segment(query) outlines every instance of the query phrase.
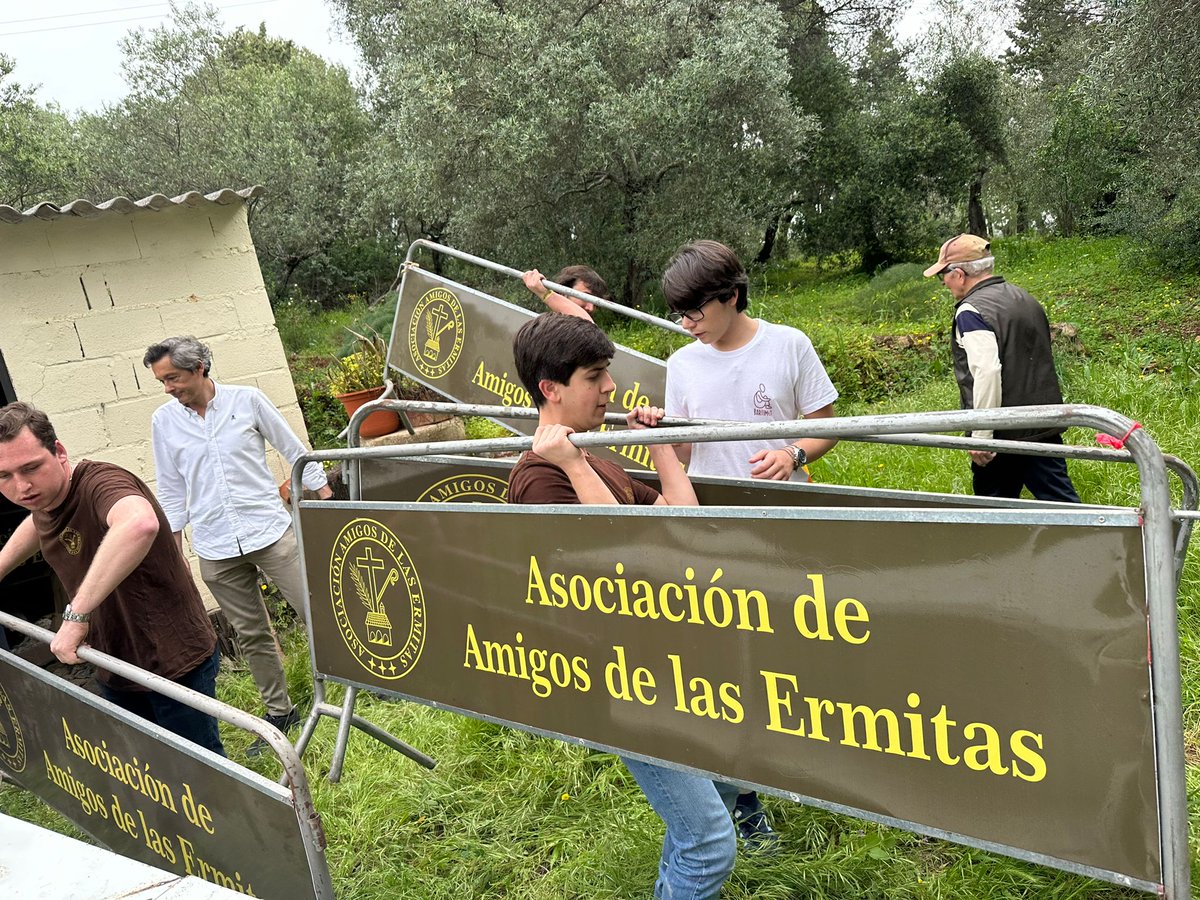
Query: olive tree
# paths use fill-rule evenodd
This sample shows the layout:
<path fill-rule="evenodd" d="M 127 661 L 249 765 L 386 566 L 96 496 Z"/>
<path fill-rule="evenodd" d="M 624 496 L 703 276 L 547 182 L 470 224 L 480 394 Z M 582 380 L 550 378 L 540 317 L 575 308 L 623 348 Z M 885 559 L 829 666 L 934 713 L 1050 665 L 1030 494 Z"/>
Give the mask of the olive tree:
<path fill-rule="evenodd" d="M 358 203 L 400 223 L 409 237 L 426 235 L 514 265 L 551 269 L 570 261 L 586 261 L 600 269 L 625 303 L 640 304 L 646 285 L 680 242 L 699 237 L 721 238 L 748 254 L 757 249 L 764 214 L 786 190 L 789 173 L 802 160 L 811 125 L 789 96 L 783 20 L 777 5 L 761 0 L 575 0 L 557 6 L 526 0 L 479 2 L 334 0 L 370 71 L 378 137 L 361 162 Z"/>

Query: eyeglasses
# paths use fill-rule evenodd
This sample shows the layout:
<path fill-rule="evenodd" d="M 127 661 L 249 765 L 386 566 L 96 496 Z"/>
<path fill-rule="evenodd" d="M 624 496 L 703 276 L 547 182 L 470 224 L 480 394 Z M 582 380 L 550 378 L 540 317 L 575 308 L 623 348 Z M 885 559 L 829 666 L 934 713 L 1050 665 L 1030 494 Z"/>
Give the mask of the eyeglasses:
<path fill-rule="evenodd" d="M 667 318 L 674 323 L 679 324 L 684 318 L 694 323 L 701 321 L 704 317 L 703 307 L 719 298 L 711 297 L 704 301 L 696 308 L 684 311 L 670 311 Z"/>
<path fill-rule="evenodd" d="M 947 267 L 937 274 L 940 281 L 944 284 L 947 276 L 954 271 L 962 271 L 961 267 L 952 265 Z"/>

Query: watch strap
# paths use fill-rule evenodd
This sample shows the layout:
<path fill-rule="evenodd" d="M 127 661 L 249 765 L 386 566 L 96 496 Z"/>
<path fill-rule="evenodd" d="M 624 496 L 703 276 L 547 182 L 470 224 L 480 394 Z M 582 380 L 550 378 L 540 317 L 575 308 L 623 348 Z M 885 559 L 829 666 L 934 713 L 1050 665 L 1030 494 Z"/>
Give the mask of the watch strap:
<path fill-rule="evenodd" d="M 76 613 L 72 609 L 69 603 L 65 608 L 62 614 L 62 620 L 79 623 L 88 623 L 92 613 Z"/>

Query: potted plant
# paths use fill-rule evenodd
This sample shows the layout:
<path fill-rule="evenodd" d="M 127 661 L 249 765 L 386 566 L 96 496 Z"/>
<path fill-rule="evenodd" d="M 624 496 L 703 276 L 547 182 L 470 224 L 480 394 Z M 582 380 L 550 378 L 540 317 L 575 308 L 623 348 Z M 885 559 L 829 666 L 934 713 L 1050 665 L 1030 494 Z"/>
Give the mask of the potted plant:
<path fill-rule="evenodd" d="M 398 375 L 394 381 L 397 399 L 434 402 L 446 402 L 446 398 L 435 391 L 404 375 Z M 452 417 L 450 413 L 424 412 L 408 412 L 407 416 L 412 426 L 416 428 L 441 422 Z"/>
<path fill-rule="evenodd" d="M 369 336 L 351 331 L 355 338 L 355 350 L 346 356 L 336 360 L 336 365 L 331 371 L 329 382 L 331 393 L 344 405 L 348 418 L 363 404 L 379 398 L 384 390 L 383 384 L 386 355 L 386 344 L 380 335 L 372 330 Z M 361 424 L 360 436 L 369 438 L 391 433 L 400 428 L 399 414 L 389 410 L 380 410 L 370 414 Z"/>

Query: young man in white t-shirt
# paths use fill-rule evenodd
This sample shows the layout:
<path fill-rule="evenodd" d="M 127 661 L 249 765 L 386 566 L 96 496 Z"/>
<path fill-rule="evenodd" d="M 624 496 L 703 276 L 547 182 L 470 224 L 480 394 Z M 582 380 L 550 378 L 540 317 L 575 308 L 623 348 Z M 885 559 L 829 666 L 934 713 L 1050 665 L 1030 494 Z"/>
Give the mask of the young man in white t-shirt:
<path fill-rule="evenodd" d="M 673 318 L 697 340 L 673 353 L 667 364 L 666 415 L 752 423 L 830 417 L 838 394 L 806 334 L 796 329 L 751 318 L 748 314 L 748 276 L 735 252 L 719 242 L 702 240 L 684 246 L 673 256 L 662 278 L 663 293 Z M 836 439 L 809 438 L 796 441 L 783 439 L 729 442 L 706 442 L 676 446 L 677 456 L 687 464 L 689 475 L 714 475 L 777 480 L 808 481 L 804 466 L 825 454 L 837 443 Z M 739 794 L 734 811 L 739 833 L 748 845 L 766 849 L 778 841 L 755 792 Z"/>
<path fill-rule="evenodd" d="M 704 240 L 683 246 L 671 260 L 662 278 L 663 293 L 673 318 L 697 340 L 675 352 L 668 360 L 666 408 L 668 416 L 748 422 L 763 422 L 832 417 L 837 393 L 808 337 L 797 329 L 754 319 L 747 314 L 748 277 L 736 254 L 722 243 Z M 809 438 L 791 442 L 785 439 L 730 442 L 710 442 L 676 447 L 691 475 L 715 475 L 778 480 L 808 480 L 803 466 L 821 457 L 837 443 L 835 439 Z"/>

